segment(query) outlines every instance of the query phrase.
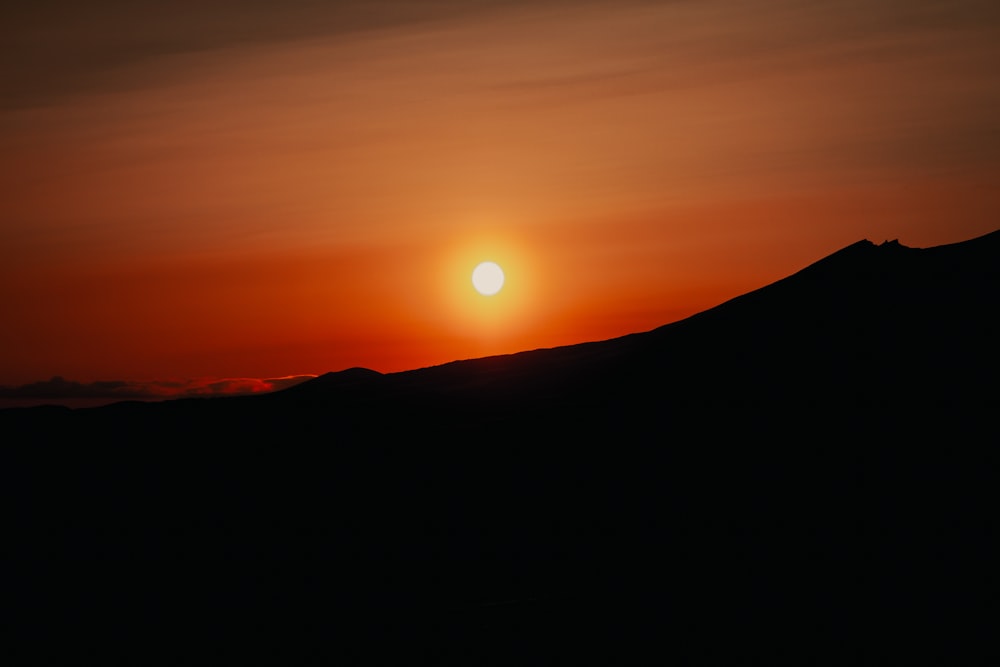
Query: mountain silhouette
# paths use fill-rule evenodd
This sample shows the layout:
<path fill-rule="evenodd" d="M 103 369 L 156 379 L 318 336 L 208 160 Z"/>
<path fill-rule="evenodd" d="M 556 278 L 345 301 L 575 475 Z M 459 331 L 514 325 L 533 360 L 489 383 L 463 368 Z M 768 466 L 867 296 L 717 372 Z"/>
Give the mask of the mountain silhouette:
<path fill-rule="evenodd" d="M 783 279 L 676 323 L 615 339 L 463 361 L 388 375 L 360 368 L 330 373 L 271 395 L 118 404 L 90 409 L 33 408 L 0 411 L 2 485 L 7 496 L 5 598 L 18 619 L 3 630 L 8 662 L 194 663 L 661 664 L 995 664 L 998 588 L 995 570 L 998 370 L 1000 231 L 960 243 L 924 249 L 861 240 Z"/>

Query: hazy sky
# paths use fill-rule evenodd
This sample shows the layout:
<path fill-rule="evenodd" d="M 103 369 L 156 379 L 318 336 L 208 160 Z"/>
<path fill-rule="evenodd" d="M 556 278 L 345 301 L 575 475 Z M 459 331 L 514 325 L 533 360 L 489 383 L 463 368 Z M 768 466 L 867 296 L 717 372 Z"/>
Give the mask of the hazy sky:
<path fill-rule="evenodd" d="M 861 238 L 924 246 L 961 241 L 1000 228 L 1000 2 L 963 0 L 794 0 L 319 2 L 315 1 L 32 2 L 0 9 L 0 383 L 10 387 L 61 376 L 73 381 L 185 382 L 311 374 L 357 366 L 392 372 L 474 356 L 607 338 L 654 328 L 773 281 Z M 495 298 L 478 296 L 468 280 L 474 265 L 489 258 L 505 267 L 508 284 Z"/>

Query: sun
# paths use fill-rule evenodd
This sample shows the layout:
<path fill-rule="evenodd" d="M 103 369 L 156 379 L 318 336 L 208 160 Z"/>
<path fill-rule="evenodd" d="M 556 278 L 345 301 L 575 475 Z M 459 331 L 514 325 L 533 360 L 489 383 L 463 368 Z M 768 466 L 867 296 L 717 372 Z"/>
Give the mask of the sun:
<path fill-rule="evenodd" d="M 475 289 L 481 294 L 487 296 L 492 296 L 499 292 L 503 286 L 505 278 L 503 271 L 497 263 L 490 261 L 479 263 L 472 272 L 472 282 Z"/>

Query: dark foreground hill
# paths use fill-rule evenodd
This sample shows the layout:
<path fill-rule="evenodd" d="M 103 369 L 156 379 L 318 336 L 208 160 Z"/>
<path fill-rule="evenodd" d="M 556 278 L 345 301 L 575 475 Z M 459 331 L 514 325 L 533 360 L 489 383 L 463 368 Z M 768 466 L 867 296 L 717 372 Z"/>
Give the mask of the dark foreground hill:
<path fill-rule="evenodd" d="M 961 243 L 926 249 L 860 241 L 774 284 L 677 323 L 614 340 L 459 362 L 387 376 L 360 368 L 334 373 L 269 396 L 122 404 L 87 410 L 48 408 L 0 411 L 0 473 L 5 496 L 4 608 L 14 613 L 0 648 L 12 662 L 354 664 L 994 664 L 999 661 L 997 537 L 999 232 Z"/>

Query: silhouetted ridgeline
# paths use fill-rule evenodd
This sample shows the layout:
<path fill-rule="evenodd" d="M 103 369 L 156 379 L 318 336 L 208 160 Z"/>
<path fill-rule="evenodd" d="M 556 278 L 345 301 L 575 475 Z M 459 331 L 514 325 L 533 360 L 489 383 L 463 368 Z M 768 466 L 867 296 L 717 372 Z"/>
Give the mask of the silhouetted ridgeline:
<path fill-rule="evenodd" d="M 613 340 L 460 362 L 386 376 L 364 368 L 332 373 L 270 396 L 120 404 L 88 410 L 49 408 L 0 411 L 7 538 L 4 603 L 17 617 L 0 646 L 19 662 L 71 656 L 77 662 L 393 662 L 447 664 L 930 664 L 995 663 L 998 589 L 993 542 L 996 530 L 999 232 L 961 243 L 926 249 L 859 241 L 789 277 L 675 324 Z"/>

